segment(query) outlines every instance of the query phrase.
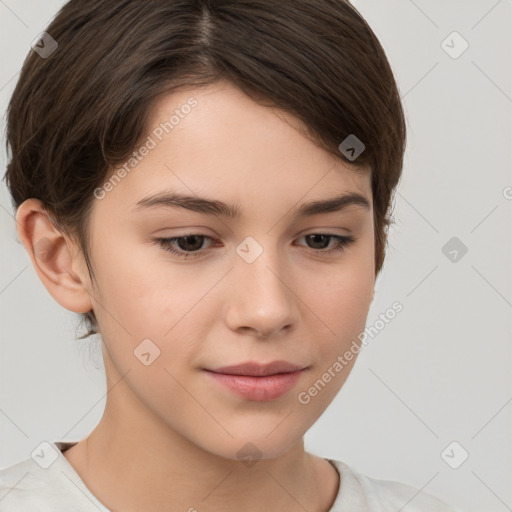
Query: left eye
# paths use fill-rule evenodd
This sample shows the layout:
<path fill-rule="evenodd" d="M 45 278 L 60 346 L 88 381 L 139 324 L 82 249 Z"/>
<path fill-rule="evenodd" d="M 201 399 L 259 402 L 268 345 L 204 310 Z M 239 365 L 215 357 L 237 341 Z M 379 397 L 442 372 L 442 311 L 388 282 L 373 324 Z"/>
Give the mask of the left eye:
<path fill-rule="evenodd" d="M 200 250 L 202 248 L 204 240 L 207 239 L 213 240 L 210 236 L 199 234 L 189 234 L 181 237 L 163 238 L 153 238 L 153 241 L 157 242 L 164 250 L 180 257 L 186 258 L 190 256 L 196 257 L 200 256 L 205 252 Z M 329 254 L 335 251 L 343 251 L 349 246 L 355 242 L 356 238 L 352 236 L 344 236 L 331 234 L 317 233 L 313 233 L 301 237 L 316 245 L 317 244 L 329 246 L 329 242 L 333 239 L 336 243 L 334 247 L 326 250 L 325 247 L 317 248 L 310 248 L 316 253 L 325 254 Z M 176 244 L 180 250 L 176 250 Z"/>

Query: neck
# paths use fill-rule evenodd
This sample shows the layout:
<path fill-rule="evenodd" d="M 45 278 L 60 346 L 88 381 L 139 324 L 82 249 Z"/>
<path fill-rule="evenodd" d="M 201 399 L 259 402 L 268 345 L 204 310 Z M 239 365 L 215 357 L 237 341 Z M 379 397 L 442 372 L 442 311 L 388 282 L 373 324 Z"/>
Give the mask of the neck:
<path fill-rule="evenodd" d="M 113 379 L 119 384 L 108 383 L 107 404 L 102 419 L 90 436 L 65 452 L 65 456 L 94 495 L 110 510 L 158 512 L 208 510 L 213 512 L 229 510 L 259 511 L 274 510 L 328 512 L 338 492 L 339 478 L 335 469 L 325 460 L 305 452 L 303 438 L 290 449 L 276 458 L 249 461 L 222 457 L 195 444 L 151 413 L 129 390 L 123 380 Z"/>

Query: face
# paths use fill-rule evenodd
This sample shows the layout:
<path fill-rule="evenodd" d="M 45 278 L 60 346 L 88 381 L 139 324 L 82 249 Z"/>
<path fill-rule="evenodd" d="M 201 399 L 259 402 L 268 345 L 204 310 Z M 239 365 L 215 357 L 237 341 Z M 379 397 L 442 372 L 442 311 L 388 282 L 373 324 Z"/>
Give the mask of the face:
<path fill-rule="evenodd" d="M 340 362 L 364 328 L 374 289 L 374 235 L 370 174 L 356 172 L 303 136 L 295 121 L 282 112 L 258 105 L 229 83 L 219 82 L 213 86 L 161 96 L 151 110 L 145 137 L 147 151 L 141 150 L 137 164 L 96 194 L 90 222 L 91 258 L 96 278 L 92 302 L 104 343 L 107 375 L 123 376 L 123 392 L 138 404 L 125 421 L 136 423 L 141 415 L 151 418 L 204 450 L 232 460 L 246 443 L 252 443 L 265 459 L 279 456 L 297 443 L 330 403 L 346 380 L 357 357 Z M 271 377 L 227 377 L 207 370 L 250 362 L 262 364 L 283 360 L 303 370 L 290 374 Z M 346 195 L 360 198 L 335 207 L 305 210 L 312 204 Z M 193 198 L 186 207 L 177 205 L 179 195 Z M 161 126 L 174 115 L 171 128 Z"/>

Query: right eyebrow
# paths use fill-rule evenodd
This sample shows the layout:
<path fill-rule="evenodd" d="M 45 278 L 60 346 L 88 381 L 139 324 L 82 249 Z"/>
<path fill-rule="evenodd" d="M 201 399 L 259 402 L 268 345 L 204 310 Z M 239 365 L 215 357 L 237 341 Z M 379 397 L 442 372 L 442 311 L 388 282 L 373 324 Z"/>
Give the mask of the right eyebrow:
<path fill-rule="evenodd" d="M 241 217 L 241 211 L 236 205 L 228 204 L 218 200 L 181 194 L 171 191 L 163 191 L 163 192 L 143 198 L 137 202 L 131 211 L 137 211 L 143 209 L 160 207 L 175 208 L 181 208 L 200 213 L 215 215 L 232 218 L 237 218 Z M 370 201 L 364 196 L 356 192 L 352 192 L 326 199 L 318 200 L 303 204 L 294 210 L 297 217 L 304 217 L 341 211 L 352 205 L 360 206 L 368 210 L 370 209 Z"/>

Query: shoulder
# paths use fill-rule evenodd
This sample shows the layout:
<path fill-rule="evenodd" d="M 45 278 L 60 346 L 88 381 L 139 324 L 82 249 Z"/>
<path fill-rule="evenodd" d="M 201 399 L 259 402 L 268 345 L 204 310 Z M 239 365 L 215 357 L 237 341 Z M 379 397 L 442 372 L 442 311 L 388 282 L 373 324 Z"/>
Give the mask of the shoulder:
<path fill-rule="evenodd" d="M 34 452 L 31 457 L 8 467 L 0 469 L 0 511 L 5 512 L 68 512 L 74 510 L 97 512 L 107 510 L 93 496 L 60 451 L 61 446 L 72 444 L 65 442 L 43 442 Z"/>
<path fill-rule="evenodd" d="M 391 480 L 377 479 L 361 473 L 355 469 L 340 461 L 329 459 L 335 466 L 342 477 L 338 502 L 342 504 L 354 502 L 359 506 L 361 511 L 382 512 L 395 512 L 399 510 L 403 512 L 459 512 L 428 492 L 423 491 L 405 483 Z M 332 512 L 338 512 L 336 508 L 332 508 Z"/>
<path fill-rule="evenodd" d="M 47 510 L 39 508 L 41 504 L 38 497 L 43 493 L 47 484 L 45 480 L 37 469 L 38 467 L 31 458 L 23 461 L 6 468 L 0 469 L 0 509 L 3 512 L 25 512 L 38 510 Z"/>

